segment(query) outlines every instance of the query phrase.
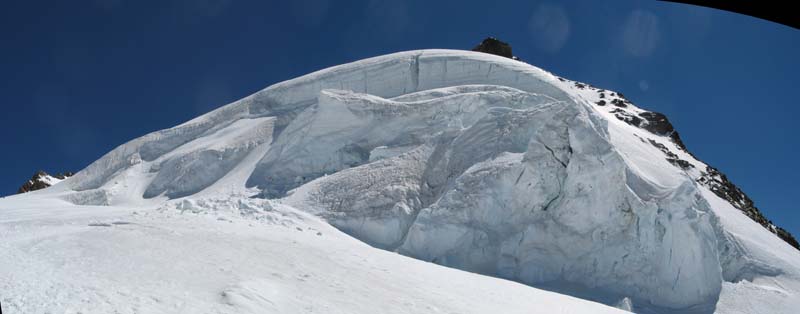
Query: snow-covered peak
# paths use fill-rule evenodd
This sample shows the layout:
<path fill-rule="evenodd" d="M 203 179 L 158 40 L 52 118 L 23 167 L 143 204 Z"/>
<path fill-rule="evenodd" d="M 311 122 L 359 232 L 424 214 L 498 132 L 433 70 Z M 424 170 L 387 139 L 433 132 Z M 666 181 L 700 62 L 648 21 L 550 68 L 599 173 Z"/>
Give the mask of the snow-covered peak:
<path fill-rule="evenodd" d="M 374 246 L 430 262 L 564 292 L 612 305 L 621 304 L 638 312 L 734 313 L 741 308 L 788 314 L 800 305 L 800 253 L 775 235 L 777 229 L 770 223 L 762 228 L 760 214 L 747 197 L 721 174 L 690 154 L 665 116 L 638 108 L 620 94 L 564 79 L 526 63 L 485 53 L 453 50 L 418 50 L 377 57 L 329 68 L 280 83 L 168 130 L 155 132 L 121 145 L 44 195 L 81 205 L 103 205 L 148 208 L 179 202 L 192 205 L 199 199 L 233 199 L 262 198 L 320 217 L 340 230 Z"/>
<path fill-rule="evenodd" d="M 19 188 L 17 194 L 29 192 L 46 188 L 56 184 L 73 175 L 74 174 L 70 172 L 66 172 L 61 174 L 54 175 L 50 175 L 45 172 L 40 170 L 35 173 L 31 178 Z"/>

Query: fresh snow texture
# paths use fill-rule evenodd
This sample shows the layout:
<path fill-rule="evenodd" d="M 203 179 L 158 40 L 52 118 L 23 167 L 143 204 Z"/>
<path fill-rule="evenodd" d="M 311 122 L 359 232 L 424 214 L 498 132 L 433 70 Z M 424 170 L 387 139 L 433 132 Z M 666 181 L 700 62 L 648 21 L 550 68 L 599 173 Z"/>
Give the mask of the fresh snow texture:
<path fill-rule="evenodd" d="M 563 79 L 525 63 L 482 53 L 445 50 L 423 50 L 391 54 L 330 68 L 275 85 L 171 129 L 151 133 L 116 148 L 62 184 L 26 195 L 0 200 L 0 222 L 8 229 L 3 251 L 12 262 L 0 267 L 3 282 L 23 281 L 3 303 L 34 311 L 78 309 L 70 298 L 88 292 L 112 308 L 151 312 L 179 309 L 216 312 L 460 312 L 599 312 L 613 309 L 497 279 L 440 267 L 424 261 L 545 288 L 641 313 L 793 313 L 800 305 L 800 253 L 696 182 L 705 165 L 669 139 L 621 121 L 619 116 L 643 112 L 634 106 L 598 106 L 598 90 Z M 693 166 L 684 168 L 671 164 L 664 156 L 669 151 Z M 340 231 L 375 247 L 422 260 L 417 261 L 359 244 Z M 55 274 L 50 281 L 37 285 L 33 273 Z M 85 282 L 70 281 L 95 271 Z"/>

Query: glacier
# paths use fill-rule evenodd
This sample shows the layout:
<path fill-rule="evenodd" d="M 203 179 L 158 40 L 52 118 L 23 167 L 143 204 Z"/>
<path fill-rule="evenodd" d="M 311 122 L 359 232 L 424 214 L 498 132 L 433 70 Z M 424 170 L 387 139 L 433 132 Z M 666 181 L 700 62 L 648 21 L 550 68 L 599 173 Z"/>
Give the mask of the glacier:
<path fill-rule="evenodd" d="M 741 205 L 721 197 L 716 188 L 702 179 L 713 175 L 708 165 L 694 157 L 674 134 L 657 131 L 648 111 L 638 108 L 620 94 L 571 81 L 525 63 L 488 54 L 454 50 L 416 50 L 377 57 L 329 68 L 275 85 L 175 127 L 151 133 L 121 145 L 76 174 L 51 188 L 0 200 L 0 221 L 17 222 L 7 209 L 23 202 L 50 202 L 78 208 L 132 208 L 180 217 L 177 213 L 217 213 L 215 208 L 233 208 L 237 218 L 222 216 L 220 221 L 238 221 L 239 217 L 281 225 L 309 215 L 319 230 L 325 223 L 371 246 L 436 264 L 523 283 L 643 313 L 792 313 L 800 303 L 800 252 L 743 213 Z M 226 301 L 257 307 L 261 294 L 286 288 L 264 280 L 238 284 L 225 291 Z"/>

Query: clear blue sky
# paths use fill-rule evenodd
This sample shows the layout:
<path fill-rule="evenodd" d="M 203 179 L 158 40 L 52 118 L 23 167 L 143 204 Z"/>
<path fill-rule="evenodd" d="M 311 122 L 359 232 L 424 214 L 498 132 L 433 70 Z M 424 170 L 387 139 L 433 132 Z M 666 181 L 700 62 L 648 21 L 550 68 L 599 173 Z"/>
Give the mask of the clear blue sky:
<path fill-rule="evenodd" d="M 118 0 L 38 1 L 0 0 L 0 132 L 2 139 L 0 194 L 12 194 L 37 168 L 52 172 L 79 170 L 119 144 L 149 132 L 170 127 L 277 82 L 330 66 L 396 51 L 426 48 L 468 49 L 490 34 L 511 43 L 516 54 L 526 61 L 565 77 L 622 92 L 639 106 L 668 114 L 692 153 L 721 170 L 752 197 L 767 216 L 800 237 L 800 217 L 795 194 L 800 190 L 796 117 L 800 111 L 796 73 L 800 72 L 800 30 L 733 13 L 685 5 L 652 1 L 350 1 L 316 0 L 271 1 L 189 0 L 132 1 Z"/>

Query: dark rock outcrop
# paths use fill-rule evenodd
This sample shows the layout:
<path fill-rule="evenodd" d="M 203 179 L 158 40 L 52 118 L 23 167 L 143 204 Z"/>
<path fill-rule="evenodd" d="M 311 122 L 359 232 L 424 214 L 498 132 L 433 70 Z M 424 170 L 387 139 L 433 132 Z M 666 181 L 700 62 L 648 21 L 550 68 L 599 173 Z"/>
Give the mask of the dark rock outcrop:
<path fill-rule="evenodd" d="M 616 98 L 611 100 L 611 104 L 617 107 L 623 108 L 627 107 L 627 106 L 626 102 L 618 98 Z"/>
<path fill-rule="evenodd" d="M 679 156 L 671 151 L 664 145 L 652 139 L 647 139 L 649 143 L 663 152 L 667 156 L 666 160 L 671 163 L 671 164 L 684 170 L 687 170 L 694 167 L 694 165 L 687 161 L 679 158 Z"/>
<path fill-rule="evenodd" d="M 629 124 L 634 126 L 638 126 L 642 124 L 643 120 L 635 115 L 632 114 L 624 110 L 619 109 L 615 109 L 609 112 L 614 114 L 616 118 Z M 600 105 L 599 102 L 598 105 Z"/>
<path fill-rule="evenodd" d="M 49 180 L 46 178 L 50 177 L 63 180 L 75 174 L 71 172 L 66 172 L 59 174 L 51 176 L 45 172 L 41 170 L 39 170 L 25 183 L 17 190 L 17 194 L 29 192 L 46 188 L 50 186 Z"/>
<path fill-rule="evenodd" d="M 780 227 L 775 226 L 773 225 L 775 228 L 774 233 L 779 237 L 792 246 L 800 250 L 800 243 L 798 243 L 798 240 L 793 237 L 791 233 Z"/>
<path fill-rule="evenodd" d="M 639 127 L 641 127 L 650 132 L 656 134 L 670 137 L 675 144 L 688 153 L 689 153 L 681 139 L 678 132 L 674 128 L 665 115 L 657 112 L 643 112 L 638 115 L 647 122 Z"/>
<path fill-rule="evenodd" d="M 516 60 L 520 60 L 514 56 L 512 50 L 511 46 L 507 43 L 499 40 L 493 37 L 488 37 L 479 44 L 472 49 L 472 51 L 482 52 L 510 58 Z"/>

